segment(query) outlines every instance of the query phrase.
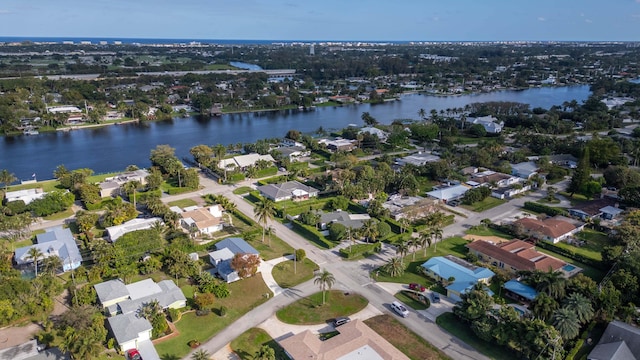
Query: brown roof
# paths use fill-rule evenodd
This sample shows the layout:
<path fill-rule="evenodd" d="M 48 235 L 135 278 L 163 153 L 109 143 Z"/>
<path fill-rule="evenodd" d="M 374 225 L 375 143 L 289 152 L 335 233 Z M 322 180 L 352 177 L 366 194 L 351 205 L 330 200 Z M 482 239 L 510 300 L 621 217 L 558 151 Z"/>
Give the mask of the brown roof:
<path fill-rule="evenodd" d="M 220 224 L 221 219 L 214 216 L 205 208 L 200 208 L 193 210 L 184 212 L 180 214 L 183 219 L 191 218 L 195 223 L 197 228 L 200 230 L 206 229 L 206 228 Z"/>
<path fill-rule="evenodd" d="M 499 261 L 518 270 L 541 270 L 546 271 L 550 269 L 557 270 L 566 264 L 565 262 L 536 251 L 531 244 L 525 242 L 520 240 L 516 239 L 497 245 L 481 240 L 477 240 L 466 245 L 470 249 Z"/>
<path fill-rule="evenodd" d="M 589 215 L 590 216 L 594 216 L 600 213 L 600 209 L 607 206 L 615 206 L 616 200 L 614 199 L 605 197 L 605 198 L 596 199 L 579 204 L 571 208 L 573 209 L 581 211 Z"/>
<path fill-rule="evenodd" d="M 323 341 L 320 340 L 318 335 L 306 330 L 303 332 L 279 341 L 280 344 L 293 359 L 334 360 L 343 356 L 367 347 L 369 351 L 374 350 L 382 359 L 389 360 L 409 360 L 409 358 L 397 349 L 381 336 L 359 320 L 354 320 L 338 328 L 340 334 Z"/>
<path fill-rule="evenodd" d="M 561 220 L 553 218 L 549 218 L 544 220 L 540 220 L 529 218 L 524 218 L 516 221 L 518 223 L 522 225 L 526 229 L 531 232 L 540 233 L 548 237 L 555 239 L 576 229 L 576 226 L 568 222 Z"/>
<path fill-rule="evenodd" d="M 498 181 L 510 178 L 511 176 L 506 174 L 500 173 L 493 173 L 493 174 L 482 176 L 472 176 L 472 180 L 482 184 L 485 183 L 498 182 Z"/>

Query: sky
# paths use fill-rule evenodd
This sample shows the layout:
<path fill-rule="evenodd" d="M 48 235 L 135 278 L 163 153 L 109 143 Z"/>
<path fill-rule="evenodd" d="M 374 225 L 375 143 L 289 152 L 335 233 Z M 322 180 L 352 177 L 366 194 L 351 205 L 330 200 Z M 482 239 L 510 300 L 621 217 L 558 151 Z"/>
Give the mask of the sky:
<path fill-rule="evenodd" d="M 1 0 L 0 5 L 0 36 L 43 37 L 212 39 L 280 40 L 444 41 L 640 41 L 640 0 L 354 0 L 55 0 Z"/>

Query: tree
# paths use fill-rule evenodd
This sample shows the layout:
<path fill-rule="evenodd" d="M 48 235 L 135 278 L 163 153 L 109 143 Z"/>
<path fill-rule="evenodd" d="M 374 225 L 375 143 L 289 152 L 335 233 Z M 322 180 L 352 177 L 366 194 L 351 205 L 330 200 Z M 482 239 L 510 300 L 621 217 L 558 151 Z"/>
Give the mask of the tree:
<path fill-rule="evenodd" d="M 578 321 L 582 324 L 589 322 L 594 316 L 594 311 L 590 300 L 583 295 L 579 293 L 572 293 L 567 297 L 565 301 L 564 306 L 574 311 L 576 314 Z"/>
<path fill-rule="evenodd" d="M 267 345 L 262 345 L 260 349 L 255 353 L 252 359 L 255 360 L 274 360 L 276 359 L 275 354 L 275 350 L 271 347 Z"/>
<path fill-rule="evenodd" d="M 480 138 L 486 136 L 487 132 L 483 125 L 479 124 L 472 124 L 468 129 L 468 133 L 472 136 L 478 138 Z"/>
<path fill-rule="evenodd" d="M 322 304 L 325 304 L 325 292 L 327 289 L 331 289 L 336 281 L 335 277 L 328 270 L 324 269 L 323 271 L 317 274 L 313 284 L 319 285 L 322 292 Z"/>
<path fill-rule="evenodd" d="M 33 246 L 28 250 L 27 255 L 27 259 L 32 260 L 34 264 L 35 273 L 35 277 L 39 276 L 38 275 L 38 263 L 39 261 L 43 256 L 44 255 L 40 249 L 35 246 Z"/>
<path fill-rule="evenodd" d="M 418 116 L 423 120 L 425 120 L 426 116 L 426 112 L 424 108 L 420 108 L 418 112 Z"/>
<path fill-rule="evenodd" d="M 208 167 L 211 163 L 213 159 L 213 155 L 214 153 L 212 148 L 206 145 L 198 145 L 190 148 L 190 153 L 193 157 L 195 162 L 197 163 L 199 167 Z"/>
<path fill-rule="evenodd" d="M 370 239 L 372 243 L 373 242 L 374 242 L 378 235 L 378 228 L 376 223 L 373 219 L 369 219 L 364 222 L 362 228 L 361 227 L 362 234 L 367 240 L 368 243 Z"/>
<path fill-rule="evenodd" d="M 191 359 L 194 360 L 209 360 L 211 357 L 207 350 L 202 349 L 198 349 L 192 354 Z"/>
<path fill-rule="evenodd" d="M 582 155 L 576 169 L 575 169 L 570 183 L 568 187 L 571 197 L 577 192 L 581 192 L 583 188 L 591 178 L 591 174 L 590 155 L 589 147 L 585 147 Z"/>
<path fill-rule="evenodd" d="M 47 273 L 53 276 L 54 275 L 63 268 L 63 262 L 61 258 L 57 256 L 50 256 L 42 260 L 43 264 L 43 270 Z"/>
<path fill-rule="evenodd" d="M 122 186 L 125 194 L 129 195 L 133 194 L 133 205 L 135 209 L 136 207 L 136 194 L 137 190 L 141 188 L 143 186 L 142 185 L 139 181 L 135 180 L 125 182 Z"/>
<path fill-rule="evenodd" d="M 483 288 L 482 283 L 476 283 L 471 290 L 465 293 L 461 294 L 461 301 L 454 306 L 453 311 L 457 316 L 469 323 L 486 315 L 491 308 L 493 303 L 492 299 Z"/>
<path fill-rule="evenodd" d="M 396 245 L 396 254 L 400 255 L 400 260 L 403 265 L 404 265 L 404 258 L 407 254 L 409 251 L 409 246 L 408 242 L 404 241 L 403 241 Z"/>
<path fill-rule="evenodd" d="M 253 254 L 248 254 L 238 253 L 232 258 L 231 263 L 231 268 L 235 270 L 240 278 L 244 278 L 255 274 L 260 263 L 260 259 L 257 255 Z"/>
<path fill-rule="evenodd" d="M 146 319 L 150 321 L 153 317 L 162 312 L 162 308 L 157 300 L 153 300 L 142 304 L 137 310 L 137 315 L 138 317 Z"/>
<path fill-rule="evenodd" d="M 337 241 L 341 241 L 347 234 L 347 229 L 343 224 L 337 223 L 332 223 L 329 229 L 329 235 L 332 240 Z"/>
<path fill-rule="evenodd" d="M 549 296 L 545 293 L 540 293 L 534 300 L 531 304 L 530 308 L 533 314 L 538 318 L 542 320 L 546 320 L 550 319 L 555 310 L 558 308 L 558 304 L 556 300 Z"/>
<path fill-rule="evenodd" d="M 5 169 L 4 169 L 0 171 L 0 183 L 4 184 L 5 193 L 7 192 L 8 188 L 9 185 L 17 180 L 17 179 L 14 174 Z"/>
<path fill-rule="evenodd" d="M 267 227 L 268 221 L 274 218 L 276 210 L 275 207 L 275 203 L 271 200 L 266 198 L 261 201 L 257 203 L 254 209 L 254 214 L 259 223 L 261 223 L 263 228 L 262 237 L 262 242 L 264 243 L 266 227 Z"/>
<path fill-rule="evenodd" d="M 567 307 L 562 307 L 555 311 L 552 318 L 553 322 L 553 326 L 558 330 L 563 339 L 567 340 L 575 338 L 579 333 L 580 327 L 580 323 L 577 316 L 576 312 L 571 309 Z"/>
<path fill-rule="evenodd" d="M 433 237 L 432 238 L 432 233 L 430 229 L 426 229 L 419 234 L 418 241 L 420 245 L 421 248 L 424 249 L 424 255 L 426 258 L 426 254 L 427 248 L 431 246 Z"/>
<path fill-rule="evenodd" d="M 146 185 L 149 190 L 158 190 L 164 180 L 161 173 L 157 168 L 154 167 L 150 169 L 149 174 L 145 179 L 146 181 Z"/>
<path fill-rule="evenodd" d="M 383 267 L 383 270 L 392 277 L 396 277 L 401 276 L 404 272 L 405 268 L 402 259 L 399 257 L 394 257 L 389 259 Z"/>
<path fill-rule="evenodd" d="M 198 293 L 195 297 L 194 301 L 199 310 L 211 310 L 215 302 L 215 296 L 211 293 Z"/>
<path fill-rule="evenodd" d="M 437 243 L 440 241 L 442 241 L 443 235 L 443 229 L 438 226 L 433 228 L 432 229 L 432 234 L 434 238 L 434 252 L 438 251 L 437 250 Z"/>
<path fill-rule="evenodd" d="M 363 112 L 361 116 L 361 118 L 364 122 L 366 126 L 374 126 L 378 124 L 378 121 L 372 116 L 371 116 L 369 112 Z"/>

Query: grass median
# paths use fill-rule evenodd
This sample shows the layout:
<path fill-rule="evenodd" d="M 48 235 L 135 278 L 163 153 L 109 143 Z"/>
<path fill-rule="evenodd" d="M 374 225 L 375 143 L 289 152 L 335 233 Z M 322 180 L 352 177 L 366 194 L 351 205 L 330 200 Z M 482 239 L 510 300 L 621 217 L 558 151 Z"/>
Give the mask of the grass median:
<path fill-rule="evenodd" d="M 277 318 L 284 323 L 298 325 L 308 325 L 325 323 L 328 320 L 343 316 L 348 316 L 356 313 L 365 308 L 368 303 L 367 299 L 360 295 L 355 293 L 346 293 L 341 291 L 334 290 L 330 291 L 326 291 L 326 302 L 322 305 L 322 291 L 307 297 L 299 300 L 287 306 L 276 312 Z"/>

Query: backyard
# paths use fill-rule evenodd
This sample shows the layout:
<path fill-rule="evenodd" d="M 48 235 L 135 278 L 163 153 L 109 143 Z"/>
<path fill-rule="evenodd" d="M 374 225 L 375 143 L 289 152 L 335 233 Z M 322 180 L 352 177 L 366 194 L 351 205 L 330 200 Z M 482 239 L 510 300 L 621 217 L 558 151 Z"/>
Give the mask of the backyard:
<path fill-rule="evenodd" d="M 468 325 L 463 323 L 452 313 L 447 312 L 441 315 L 436 319 L 436 323 L 445 330 L 451 334 L 477 350 L 489 358 L 499 360 L 510 360 L 518 357 L 505 348 L 482 340 L 477 337 Z"/>
<path fill-rule="evenodd" d="M 559 247 L 592 259 L 598 261 L 602 261 L 601 251 L 604 247 L 610 244 L 610 240 L 606 234 L 590 229 L 586 229 L 576 235 L 577 240 L 581 242 L 575 246 L 564 242 L 560 242 L 554 245 Z"/>

